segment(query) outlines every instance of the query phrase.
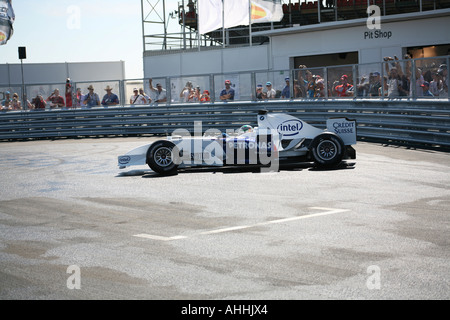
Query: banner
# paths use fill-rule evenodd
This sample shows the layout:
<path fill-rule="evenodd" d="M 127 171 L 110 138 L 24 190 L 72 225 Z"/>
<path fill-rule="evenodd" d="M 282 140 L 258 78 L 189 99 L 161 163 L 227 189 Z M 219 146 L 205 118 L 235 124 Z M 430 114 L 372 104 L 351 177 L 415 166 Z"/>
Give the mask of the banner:
<path fill-rule="evenodd" d="M 198 0 L 198 26 L 200 34 L 204 34 L 223 27 L 225 28 L 229 28 L 241 25 L 247 26 L 250 22 L 249 10 L 251 3 L 252 13 L 251 17 L 252 23 L 275 22 L 280 21 L 283 17 L 282 5 L 280 0 Z"/>
<path fill-rule="evenodd" d="M 15 18 L 15 16 L 13 8 L 11 2 L 11 0 L 0 0 L 0 45 L 3 45 L 7 43 L 7 42 L 11 37 L 13 33 L 13 25 Z"/>

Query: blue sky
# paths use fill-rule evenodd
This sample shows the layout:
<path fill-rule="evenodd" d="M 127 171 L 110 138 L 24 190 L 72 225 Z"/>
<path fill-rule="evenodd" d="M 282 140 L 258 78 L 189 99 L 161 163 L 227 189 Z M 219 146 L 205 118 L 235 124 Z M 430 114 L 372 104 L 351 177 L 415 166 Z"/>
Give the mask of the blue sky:
<path fill-rule="evenodd" d="M 125 61 L 125 77 L 129 79 L 143 78 L 143 58 L 141 0 L 12 0 L 16 18 L 14 25 L 14 34 L 7 44 L 0 46 L 0 64 L 7 63 L 20 63 L 18 56 L 18 47 L 26 46 L 27 58 L 23 63 L 82 62 L 109 61 Z M 166 0 L 166 15 L 177 8 L 177 4 L 182 0 Z M 151 4 L 155 5 L 159 0 L 146 0 Z M 176 22 L 171 22 L 170 26 L 180 28 Z M 161 33 L 160 27 L 155 33 Z"/>
<path fill-rule="evenodd" d="M 20 63 L 18 56 L 18 47 L 25 46 L 27 53 L 27 59 L 22 62 L 26 63 L 75 62 L 116 61 L 125 61 L 126 78 L 130 79 L 143 77 L 143 70 L 142 53 L 143 49 L 142 38 L 142 31 L 141 0 L 136 0 L 12 0 L 16 18 L 14 25 L 14 34 L 7 44 L 0 46 L 0 64 L 7 63 Z"/>

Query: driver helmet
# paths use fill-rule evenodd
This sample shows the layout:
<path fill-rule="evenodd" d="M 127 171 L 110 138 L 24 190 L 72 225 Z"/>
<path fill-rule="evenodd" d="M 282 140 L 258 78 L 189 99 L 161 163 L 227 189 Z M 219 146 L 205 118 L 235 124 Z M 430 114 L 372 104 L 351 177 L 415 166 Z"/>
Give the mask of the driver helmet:
<path fill-rule="evenodd" d="M 253 127 L 249 125 L 244 125 L 240 127 L 239 132 L 239 133 L 243 134 L 248 133 L 253 131 Z"/>

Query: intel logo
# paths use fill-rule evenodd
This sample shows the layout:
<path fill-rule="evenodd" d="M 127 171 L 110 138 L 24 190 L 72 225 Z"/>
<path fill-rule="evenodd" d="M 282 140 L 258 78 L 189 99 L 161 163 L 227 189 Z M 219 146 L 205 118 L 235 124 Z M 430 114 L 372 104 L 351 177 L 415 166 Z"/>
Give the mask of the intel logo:
<path fill-rule="evenodd" d="M 130 163 L 128 162 L 132 159 L 128 156 L 123 156 L 119 158 L 119 164 L 125 164 Z"/>
<path fill-rule="evenodd" d="M 277 128 L 278 133 L 283 135 L 284 136 L 294 136 L 299 133 L 302 129 L 303 128 L 303 124 L 300 120 L 294 119 L 290 120 L 287 120 L 280 124 Z"/>

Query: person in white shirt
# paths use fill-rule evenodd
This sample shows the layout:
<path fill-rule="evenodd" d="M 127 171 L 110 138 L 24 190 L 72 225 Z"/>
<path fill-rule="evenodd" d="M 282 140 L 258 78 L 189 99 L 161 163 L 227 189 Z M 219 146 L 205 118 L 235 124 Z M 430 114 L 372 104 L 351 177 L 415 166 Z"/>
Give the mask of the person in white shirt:
<path fill-rule="evenodd" d="M 136 88 L 133 89 L 134 94 L 130 99 L 130 104 L 133 105 L 138 105 L 147 104 L 147 99 L 146 101 L 145 97 L 140 94 L 139 95 L 139 90 Z"/>
<path fill-rule="evenodd" d="M 152 79 L 149 79 L 149 87 L 155 96 L 154 98 L 154 102 L 158 103 L 163 102 L 167 102 L 167 94 L 165 89 L 163 89 L 161 84 L 159 83 L 158 82 L 156 86 L 157 88 L 155 89 L 152 84 Z"/>

